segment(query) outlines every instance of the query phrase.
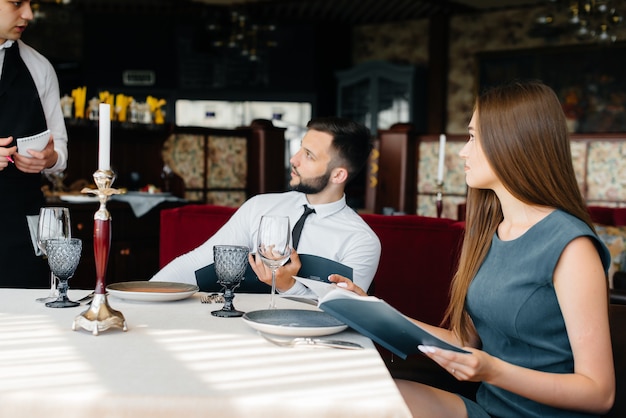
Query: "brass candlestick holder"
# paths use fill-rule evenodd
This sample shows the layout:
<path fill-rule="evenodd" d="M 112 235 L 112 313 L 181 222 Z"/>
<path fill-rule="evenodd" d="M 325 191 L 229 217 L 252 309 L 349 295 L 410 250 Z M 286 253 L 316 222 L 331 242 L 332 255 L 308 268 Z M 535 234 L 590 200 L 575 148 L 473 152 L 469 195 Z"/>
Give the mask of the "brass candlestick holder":
<path fill-rule="evenodd" d="M 443 209 L 443 197 L 444 183 L 442 182 L 437 182 L 436 203 L 437 218 L 441 218 Z"/>
<path fill-rule="evenodd" d="M 89 308 L 74 319 L 71 329 L 75 330 L 79 327 L 92 332 L 94 336 L 112 327 L 117 327 L 127 331 L 127 324 L 122 313 L 111 308 L 108 303 L 106 292 L 105 277 L 110 248 L 111 236 L 111 216 L 106 207 L 106 202 L 111 195 L 120 193 L 118 189 L 110 188 L 115 179 L 115 175 L 112 171 L 98 169 L 93 175 L 97 189 L 85 188 L 80 192 L 94 194 L 99 198 L 100 205 L 94 216 L 94 253 L 97 279 L 94 297 Z"/>

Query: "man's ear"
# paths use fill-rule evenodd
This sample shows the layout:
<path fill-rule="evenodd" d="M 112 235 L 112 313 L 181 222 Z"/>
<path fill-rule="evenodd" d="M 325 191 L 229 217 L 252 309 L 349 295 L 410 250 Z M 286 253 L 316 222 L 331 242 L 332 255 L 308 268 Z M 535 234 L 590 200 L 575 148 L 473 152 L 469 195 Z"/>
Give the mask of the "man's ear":
<path fill-rule="evenodd" d="M 342 167 L 337 167 L 332 170 L 331 175 L 331 181 L 334 183 L 338 184 L 342 183 L 346 183 L 348 178 L 348 171 L 346 168 Z"/>

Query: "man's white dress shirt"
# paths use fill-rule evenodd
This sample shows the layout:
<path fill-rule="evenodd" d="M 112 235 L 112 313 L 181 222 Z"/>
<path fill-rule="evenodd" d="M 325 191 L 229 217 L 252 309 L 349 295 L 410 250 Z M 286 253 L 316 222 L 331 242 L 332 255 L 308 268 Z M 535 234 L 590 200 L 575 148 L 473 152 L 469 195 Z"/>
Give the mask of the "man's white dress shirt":
<path fill-rule="evenodd" d="M 196 284 L 195 271 L 213 263 L 213 245 L 241 245 L 249 247 L 251 252 L 256 252 L 257 236 L 260 220 L 263 215 L 271 215 L 288 216 L 292 228 L 303 213 L 305 204 L 315 209 L 315 213 L 309 215 L 304 225 L 298 248 L 298 254 L 310 254 L 330 259 L 346 265 L 353 269 L 353 280 L 355 284 L 367 291 L 377 270 L 381 249 L 380 241 L 371 229 L 355 211 L 346 204 L 345 197 L 335 202 L 318 205 L 309 204 L 304 193 L 292 191 L 283 193 L 263 194 L 252 197 L 241 206 L 224 226 L 204 243 L 195 249 L 173 260 L 150 280 L 191 283 Z M 311 295 L 310 291 L 300 283 L 296 283 L 293 287 L 284 293 L 292 295 Z"/>

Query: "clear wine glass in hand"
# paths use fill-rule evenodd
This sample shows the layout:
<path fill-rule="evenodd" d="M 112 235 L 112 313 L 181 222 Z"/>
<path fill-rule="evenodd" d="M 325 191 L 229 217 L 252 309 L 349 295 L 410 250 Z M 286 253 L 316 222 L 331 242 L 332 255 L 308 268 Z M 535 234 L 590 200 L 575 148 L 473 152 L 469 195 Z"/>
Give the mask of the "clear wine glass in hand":
<path fill-rule="evenodd" d="M 42 207 L 40 211 L 38 223 L 37 244 L 45 258 L 47 255 L 45 242 L 49 239 L 58 238 L 71 238 L 71 227 L 69 209 L 64 207 Z M 50 276 L 51 283 L 50 294 L 46 297 L 35 299 L 39 302 L 47 302 L 56 300 L 58 295 L 55 276 L 51 271 Z"/>
<path fill-rule="evenodd" d="M 211 311 L 212 315 L 220 317 L 238 317 L 243 316 L 244 312 L 239 311 L 234 308 L 233 302 L 235 289 L 239 286 L 244 275 L 248 264 L 248 260 L 249 248 L 244 246 L 219 245 L 215 245 L 213 249 L 214 255 L 214 264 L 218 283 L 224 287 L 224 305 L 221 310 Z"/>
<path fill-rule="evenodd" d="M 69 277 L 72 277 L 79 263 L 82 249 L 82 241 L 77 238 L 57 238 L 55 239 L 50 239 L 46 241 L 46 247 L 48 259 L 48 263 L 52 272 L 59 279 L 59 296 L 55 301 L 45 302 L 47 307 L 59 308 L 79 306 L 79 302 L 69 301 L 67 294 Z"/>
<path fill-rule="evenodd" d="M 291 254 L 291 231 L 289 218 L 284 216 L 262 216 L 259 227 L 257 245 L 257 253 L 261 258 L 265 265 L 271 269 L 272 273 L 272 285 L 269 309 L 276 309 L 274 296 L 276 292 L 276 270 L 288 260 Z"/>

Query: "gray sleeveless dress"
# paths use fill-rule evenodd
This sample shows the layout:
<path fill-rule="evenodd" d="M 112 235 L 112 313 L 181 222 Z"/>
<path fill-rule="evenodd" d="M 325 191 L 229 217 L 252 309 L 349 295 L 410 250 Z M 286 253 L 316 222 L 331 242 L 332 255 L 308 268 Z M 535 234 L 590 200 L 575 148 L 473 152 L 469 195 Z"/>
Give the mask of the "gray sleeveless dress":
<path fill-rule="evenodd" d="M 483 344 L 483 350 L 494 356 L 522 367 L 553 373 L 572 373 L 574 368 L 573 356 L 552 280 L 553 272 L 562 252 L 568 243 L 579 236 L 590 236 L 594 242 L 606 271 L 609 267 L 610 257 L 608 250 L 584 222 L 560 210 L 555 210 L 517 239 L 503 242 L 494 234 L 491 247 L 486 258 L 469 288 L 466 302 L 467 308 Z M 594 415 L 558 409 L 535 402 L 489 384 L 483 383 L 479 387 L 476 404 L 464 398 L 470 417 L 589 417 Z"/>

